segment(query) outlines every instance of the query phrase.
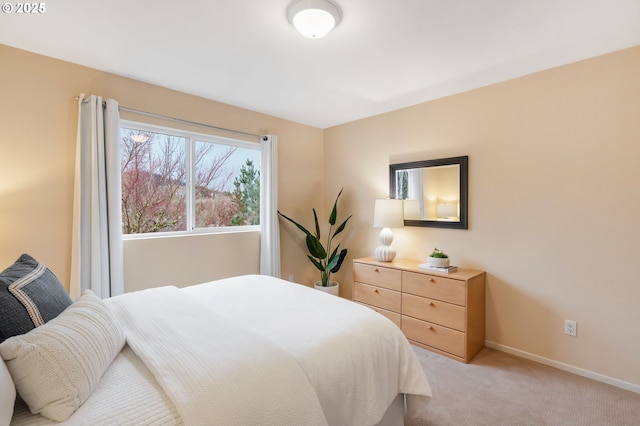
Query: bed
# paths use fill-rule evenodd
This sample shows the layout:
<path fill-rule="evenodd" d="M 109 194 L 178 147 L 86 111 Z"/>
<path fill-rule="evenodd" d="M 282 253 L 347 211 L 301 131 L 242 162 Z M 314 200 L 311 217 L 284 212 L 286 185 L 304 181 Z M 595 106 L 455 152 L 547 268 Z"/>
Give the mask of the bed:
<path fill-rule="evenodd" d="M 304 286 L 268 276 L 245 275 L 183 288 L 159 287 L 101 300 L 89 291 L 43 324 L 23 334 L 10 337 L 0 344 L 0 354 L 4 360 L 0 368 L 0 391 L 11 380 L 19 393 L 10 425 L 52 425 L 52 419 L 71 425 L 110 424 L 207 425 L 401 425 L 405 415 L 412 416 L 425 409 L 431 394 L 429 384 L 411 346 L 392 322 L 366 307 Z M 5 400 L 11 397 L 10 392 L 3 392 Z"/>

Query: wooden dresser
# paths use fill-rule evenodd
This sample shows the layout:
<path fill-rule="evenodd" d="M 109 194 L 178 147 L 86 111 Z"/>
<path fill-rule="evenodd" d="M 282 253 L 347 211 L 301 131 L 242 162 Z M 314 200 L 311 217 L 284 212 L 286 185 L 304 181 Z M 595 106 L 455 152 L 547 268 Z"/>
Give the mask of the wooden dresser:
<path fill-rule="evenodd" d="M 467 363 L 484 347 L 485 309 L 485 272 L 463 268 L 448 274 L 429 271 L 417 267 L 421 262 L 403 259 L 396 259 L 391 262 L 377 262 L 374 257 L 354 259 L 353 271 L 354 277 L 353 300 L 368 306 L 385 316 L 398 325 L 411 343 L 463 362 Z"/>

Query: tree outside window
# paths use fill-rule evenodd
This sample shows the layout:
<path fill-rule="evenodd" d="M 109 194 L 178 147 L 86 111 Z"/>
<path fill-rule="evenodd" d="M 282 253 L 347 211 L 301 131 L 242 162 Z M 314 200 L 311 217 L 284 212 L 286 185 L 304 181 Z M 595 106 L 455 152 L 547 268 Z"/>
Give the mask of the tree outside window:
<path fill-rule="evenodd" d="M 260 173 L 253 161 L 259 165 L 259 146 L 240 141 L 234 145 L 232 140 L 196 135 L 178 131 L 158 131 L 147 129 L 143 126 L 121 127 L 121 154 L 123 234 L 170 232 L 186 232 L 204 228 L 213 229 L 221 227 L 259 225 L 260 191 Z"/>

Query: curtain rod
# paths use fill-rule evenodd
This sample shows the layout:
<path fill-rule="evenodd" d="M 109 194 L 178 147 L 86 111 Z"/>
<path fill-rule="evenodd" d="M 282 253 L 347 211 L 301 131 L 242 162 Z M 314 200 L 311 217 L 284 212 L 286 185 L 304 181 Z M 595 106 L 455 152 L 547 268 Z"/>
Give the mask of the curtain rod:
<path fill-rule="evenodd" d="M 263 135 L 261 135 L 220 127 L 202 123 L 192 121 L 184 119 L 172 117 L 155 113 L 148 112 L 126 107 L 120 105 L 117 107 L 121 110 L 138 114 L 169 120 L 179 122 L 185 124 L 193 125 L 212 129 L 217 130 L 250 136 L 257 137 L 261 139 Z M 74 98 L 77 102 L 80 99 L 78 95 Z M 87 101 L 86 97 L 83 101 Z"/>

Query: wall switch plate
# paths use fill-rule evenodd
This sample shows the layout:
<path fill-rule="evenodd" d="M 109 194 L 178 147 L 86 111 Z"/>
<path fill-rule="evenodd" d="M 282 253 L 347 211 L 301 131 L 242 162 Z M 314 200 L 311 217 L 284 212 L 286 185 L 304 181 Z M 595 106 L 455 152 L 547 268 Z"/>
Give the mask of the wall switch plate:
<path fill-rule="evenodd" d="M 571 336 L 576 337 L 577 335 L 577 322 L 575 321 L 569 320 L 565 320 L 564 327 L 564 333 Z"/>

